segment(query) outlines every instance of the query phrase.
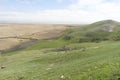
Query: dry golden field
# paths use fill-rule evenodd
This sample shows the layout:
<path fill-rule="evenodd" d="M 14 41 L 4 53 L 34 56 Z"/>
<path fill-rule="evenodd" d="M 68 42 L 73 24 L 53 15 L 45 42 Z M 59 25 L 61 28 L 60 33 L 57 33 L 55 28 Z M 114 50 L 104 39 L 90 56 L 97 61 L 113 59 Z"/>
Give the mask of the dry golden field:
<path fill-rule="evenodd" d="M 32 24 L 0 24 L 0 50 L 3 50 L 10 49 L 10 48 L 20 44 L 31 40 L 32 39 L 37 39 L 39 40 L 44 39 L 48 39 L 56 37 L 60 34 L 60 32 L 66 29 L 67 27 L 63 25 L 48 25 Z"/>

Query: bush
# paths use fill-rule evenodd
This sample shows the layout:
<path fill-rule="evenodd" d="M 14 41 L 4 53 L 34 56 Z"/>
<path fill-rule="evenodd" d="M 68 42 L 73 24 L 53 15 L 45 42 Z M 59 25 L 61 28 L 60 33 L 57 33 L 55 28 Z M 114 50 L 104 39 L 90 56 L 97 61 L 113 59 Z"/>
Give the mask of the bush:
<path fill-rule="evenodd" d="M 87 35 L 84 35 L 90 39 L 89 42 L 91 39 L 91 42 L 97 42 L 101 41 L 108 40 L 108 36 L 111 34 L 109 32 L 101 31 L 98 31 L 94 32 L 89 32 L 85 34 Z"/>
<path fill-rule="evenodd" d="M 83 37 L 85 38 L 80 38 L 78 42 L 82 43 L 83 42 L 91 42 L 93 40 L 91 38 Z"/>
<path fill-rule="evenodd" d="M 65 40 L 71 40 L 72 37 L 68 35 L 67 35 L 62 38 Z"/>
<path fill-rule="evenodd" d="M 119 31 L 112 33 L 112 35 L 108 38 L 111 40 L 115 41 L 119 41 L 120 39 L 120 31 Z"/>

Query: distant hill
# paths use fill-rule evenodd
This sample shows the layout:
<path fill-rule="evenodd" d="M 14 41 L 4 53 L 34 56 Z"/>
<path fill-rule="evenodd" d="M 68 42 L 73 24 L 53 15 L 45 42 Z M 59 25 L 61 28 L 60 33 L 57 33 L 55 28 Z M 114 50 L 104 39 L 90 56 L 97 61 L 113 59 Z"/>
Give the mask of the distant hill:
<path fill-rule="evenodd" d="M 69 40 L 73 42 L 89 42 L 93 41 L 91 42 L 96 41 L 111 40 L 120 40 L 120 22 L 119 22 L 112 20 L 105 20 L 97 22 L 87 25 L 86 26 L 75 29 L 70 29 L 64 32 L 66 33 L 63 35 L 63 39 Z"/>
<path fill-rule="evenodd" d="M 105 20 L 97 22 L 96 22 L 89 25 L 88 24 L 88 29 L 97 30 L 102 30 L 110 32 L 114 32 L 112 31 L 115 30 L 119 28 L 120 30 L 119 25 L 120 27 L 120 22 L 119 22 L 112 20 Z"/>

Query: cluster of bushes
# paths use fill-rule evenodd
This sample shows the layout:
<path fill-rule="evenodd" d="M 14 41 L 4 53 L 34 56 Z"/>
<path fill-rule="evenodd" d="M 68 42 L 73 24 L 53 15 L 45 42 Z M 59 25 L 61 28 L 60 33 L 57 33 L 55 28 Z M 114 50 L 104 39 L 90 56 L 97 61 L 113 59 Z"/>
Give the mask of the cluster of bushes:
<path fill-rule="evenodd" d="M 63 35 L 63 39 L 69 41 L 78 42 L 82 43 L 80 42 L 97 42 L 109 40 L 117 41 L 120 40 L 120 31 L 113 32 L 109 32 L 100 30 L 98 31 L 89 31 L 81 33 L 75 34 L 78 32 L 74 31 L 70 31 L 67 33 Z"/>
<path fill-rule="evenodd" d="M 116 31 L 118 32 L 115 32 L 111 34 L 109 39 L 115 41 L 119 41 L 120 39 L 120 31 Z"/>
<path fill-rule="evenodd" d="M 103 31 L 97 31 L 93 32 L 89 32 L 85 33 L 84 38 L 80 38 L 79 41 L 80 42 L 98 42 L 108 40 L 109 38 L 110 33 Z"/>

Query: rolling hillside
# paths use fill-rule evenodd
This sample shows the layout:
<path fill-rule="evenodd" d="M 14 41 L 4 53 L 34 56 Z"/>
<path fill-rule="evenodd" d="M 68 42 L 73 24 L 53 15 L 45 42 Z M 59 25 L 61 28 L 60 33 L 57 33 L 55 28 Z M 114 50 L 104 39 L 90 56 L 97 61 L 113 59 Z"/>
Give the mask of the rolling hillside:
<path fill-rule="evenodd" d="M 103 30 L 108 32 L 112 32 L 117 30 L 120 29 L 119 26 L 120 28 L 120 22 L 119 22 L 112 20 L 102 20 L 104 21 L 100 21 L 90 24 L 88 29 L 91 30 Z"/>
<path fill-rule="evenodd" d="M 80 28 L 70 29 L 66 30 L 62 38 L 65 40 L 68 40 L 72 42 L 97 42 L 109 40 L 112 41 L 116 41 L 120 40 L 120 23 L 116 21 L 110 20 L 106 20 L 102 21 L 96 22 Z"/>
<path fill-rule="evenodd" d="M 82 27 L 78 28 L 78 27 L 65 30 L 61 36 L 55 39 L 41 40 L 30 46 L 21 50 L 10 52 L 5 54 L 1 54 L 0 61 L 1 68 L 0 71 L 0 79 L 3 80 L 118 80 L 120 77 L 120 49 L 119 33 L 118 35 L 119 29 L 119 23 L 115 21 L 107 20 L 105 20 Z M 115 26 L 113 31 L 105 30 L 103 28 L 106 23 L 112 26 Z M 85 40 L 80 42 L 80 39 L 84 39 Z M 87 36 L 89 35 L 85 35 L 89 33 L 91 35 Z M 91 41 L 84 41 L 87 39 Z M 98 36 L 96 40 L 96 38 L 95 34 L 96 35 Z M 115 39 L 114 35 L 115 36 L 117 37 Z M 113 38 L 114 36 L 115 40 Z M 92 26 L 95 25 L 97 26 Z M 95 39 L 94 41 L 92 40 Z"/>
<path fill-rule="evenodd" d="M 64 42 L 63 43 L 62 45 L 60 40 L 54 41 L 55 40 L 51 41 L 45 41 L 41 42 L 21 51 L 18 51 L 1 55 L 1 59 L 0 57 L 1 62 L 0 65 L 5 67 L 4 69 L 0 69 L 0 79 L 3 80 L 117 80 L 120 76 L 119 77 L 120 73 L 119 71 L 120 69 L 120 56 L 119 52 L 120 52 L 119 48 L 120 46 L 120 42 L 111 42 L 91 43 L 75 43 L 69 44 Z M 65 44 L 67 44 L 66 47 L 66 48 L 70 48 L 70 50 L 62 50 Z"/>

